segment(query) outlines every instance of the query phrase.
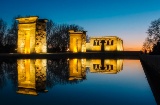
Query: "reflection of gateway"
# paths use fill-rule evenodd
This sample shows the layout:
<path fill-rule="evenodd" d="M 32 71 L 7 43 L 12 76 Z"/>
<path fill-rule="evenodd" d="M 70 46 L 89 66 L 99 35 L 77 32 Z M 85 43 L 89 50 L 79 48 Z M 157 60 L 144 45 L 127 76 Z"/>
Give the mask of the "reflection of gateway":
<path fill-rule="evenodd" d="M 123 69 L 123 60 L 117 59 L 119 60 L 115 59 L 90 59 L 92 60 L 87 60 L 87 65 L 86 63 L 87 67 L 90 67 L 90 72 L 93 73 L 98 73 L 96 72 L 111 74 L 115 74 L 119 72 Z"/>
<path fill-rule="evenodd" d="M 17 60 L 18 66 L 18 89 L 17 93 L 24 94 L 36 95 L 38 94 L 37 91 L 44 91 L 45 93 L 46 89 L 45 91 L 46 85 L 45 86 L 46 78 L 46 59 L 38 59 L 34 60 L 26 59 L 24 60 L 20 59 L 22 60 Z"/>
<path fill-rule="evenodd" d="M 83 59 L 70 59 L 69 62 L 69 71 L 70 69 L 69 76 L 70 76 L 69 80 L 71 80 L 84 79 L 86 76 L 86 67 L 89 67 L 90 68 L 90 72 L 93 73 L 100 73 L 115 74 L 119 72 L 123 69 L 123 60 L 119 59 L 87 59 L 89 60 Z"/>
<path fill-rule="evenodd" d="M 70 59 L 69 62 L 69 68 L 70 72 L 69 73 L 70 77 L 69 80 L 70 80 L 85 79 L 86 75 L 86 59 Z"/>

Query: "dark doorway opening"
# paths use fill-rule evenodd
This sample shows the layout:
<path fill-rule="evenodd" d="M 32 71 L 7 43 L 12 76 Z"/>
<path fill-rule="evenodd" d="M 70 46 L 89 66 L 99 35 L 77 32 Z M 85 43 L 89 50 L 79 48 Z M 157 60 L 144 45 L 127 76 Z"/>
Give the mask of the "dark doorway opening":
<path fill-rule="evenodd" d="M 101 40 L 102 45 L 101 46 L 101 51 L 104 52 L 104 43 L 106 43 L 105 40 Z"/>

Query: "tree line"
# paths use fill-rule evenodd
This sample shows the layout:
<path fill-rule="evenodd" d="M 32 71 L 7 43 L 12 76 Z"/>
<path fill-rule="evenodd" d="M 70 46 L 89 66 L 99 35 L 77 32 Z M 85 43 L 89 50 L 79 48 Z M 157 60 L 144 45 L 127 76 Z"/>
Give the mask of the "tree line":
<path fill-rule="evenodd" d="M 148 29 L 147 32 L 147 36 L 143 44 L 142 50 L 144 53 L 155 54 L 160 54 L 160 18 L 158 19 L 157 19 L 151 22 L 151 24 Z"/>
<path fill-rule="evenodd" d="M 15 51 L 17 44 L 17 36 L 18 30 L 17 23 L 14 19 L 12 22 L 11 26 L 9 27 L 8 27 L 6 22 L 2 19 L 0 19 L 0 52 L 5 53 L 5 52 L 9 53 L 13 52 L 13 54 L 16 50 Z"/>
<path fill-rule="evenodd" d="M 78 25 L 74 24 L 58 24 L 52 21 L 53 20 L 48 20 L 46 29 L 47 31 L 47 52 L 51 53 L 54 52 L 66 51 L 69 47 L 69 34 L 68 32 L 69 30 L 82 31 L 84 30 L 84 28 Z M 18 16 L 13 18 L 11 26 L 9 27 L 6 22 L 2 19 L 0 19 L 0 53 L 16 53 L 18 33 L 18 22 L 16 20 L 17 17 L 21 17 L 22 16 Z M 87 34 L 87 39 L 89 39 L 88 36 Z"/>

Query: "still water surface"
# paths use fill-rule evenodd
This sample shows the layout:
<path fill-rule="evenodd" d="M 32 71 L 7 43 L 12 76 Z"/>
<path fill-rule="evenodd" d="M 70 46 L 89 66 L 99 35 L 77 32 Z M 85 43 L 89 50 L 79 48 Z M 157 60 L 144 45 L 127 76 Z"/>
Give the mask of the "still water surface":
<path fill-rule="evenodd" d="M 105 59 L 60 59 L 56 60 L 38 59 L 20 59 L 11 61 L 13 60 L 0 61 L 0 105 L 156 105 L 156 103 L 152 92 L 145 75 L 143 69 L 139 60 Z"/>

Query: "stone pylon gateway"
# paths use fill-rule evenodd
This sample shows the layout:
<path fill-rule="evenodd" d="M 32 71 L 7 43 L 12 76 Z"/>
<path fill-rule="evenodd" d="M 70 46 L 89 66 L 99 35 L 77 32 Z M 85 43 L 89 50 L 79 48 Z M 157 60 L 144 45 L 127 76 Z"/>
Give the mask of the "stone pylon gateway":
<path fill-rule="evenodd" d="M 70 44 L 69 42 L 70 46 L 71 47 L 69 47 L 71 52 L 75 53 L 78 52 L 86 52 L 86 31 L 84 31 L 80 32 L 82 31 L 76 32 L 73 30 L 69 30 L 70 38 Z"/>
<path fill-rule="evenodd" d="M 29 17 L 18 18 L 15 20 L 18 20 L 18 41 L 17 52 L 20 53 L 24 54 L 37 53 L 47 53 L 46 32 L 46 24 L 47 20 L 45 19 L 38 19 L 38 16 L 33 16 Z"/>

